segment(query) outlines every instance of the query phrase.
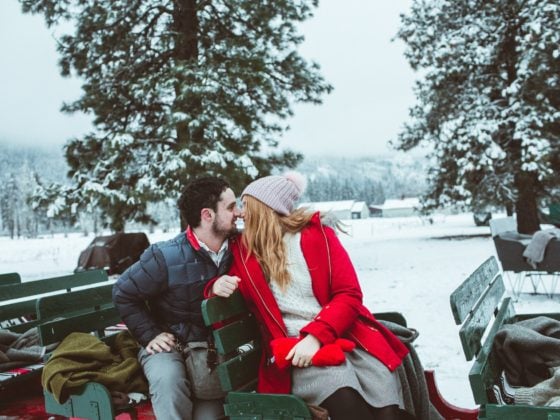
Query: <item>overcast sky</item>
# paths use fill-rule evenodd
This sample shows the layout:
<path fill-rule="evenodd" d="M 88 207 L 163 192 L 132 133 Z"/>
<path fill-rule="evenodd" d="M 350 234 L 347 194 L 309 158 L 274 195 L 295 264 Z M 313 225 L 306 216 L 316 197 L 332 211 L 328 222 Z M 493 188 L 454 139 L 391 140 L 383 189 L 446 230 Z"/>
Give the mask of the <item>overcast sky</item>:
<path fill-rule="evenodd" d="M 281 145 L 307 154 L 330 154 L 342 156 L 374 155 L 388 152 L 387 142 L 395 137 L 408 115 L 408 108 L 415 102 L 412 90 L 414 75 L 403 56 L 404 44 L 399 40 L 391 42 L 399 27 L 399 14 L 407 11 L 412 0 L 375 1 L 371 0 L 321 0 L 315 16 L 300 28 L 306 39 L 301 48 L 302 55 L 319 63 L 323 74 L 334 87 L 334 91 L 325 97 L 322 106 L 300 105 L 295 107 L 295 116 L 290 122 L 291 129 L 281 141 Z M 66 116 L 59 111 L 62 102 L 77 98 L 81 92 L 79 80 L 63 79 L 59 74 L 55 39 L 40 16 L 23 15 L 17 0 L 1 0 L 0 5 L 0 119 L 0 143 L 20 143 L 61 147 L 67 139 L 86 133 L 90 127 L 90 119 L 82 115 Z"/>

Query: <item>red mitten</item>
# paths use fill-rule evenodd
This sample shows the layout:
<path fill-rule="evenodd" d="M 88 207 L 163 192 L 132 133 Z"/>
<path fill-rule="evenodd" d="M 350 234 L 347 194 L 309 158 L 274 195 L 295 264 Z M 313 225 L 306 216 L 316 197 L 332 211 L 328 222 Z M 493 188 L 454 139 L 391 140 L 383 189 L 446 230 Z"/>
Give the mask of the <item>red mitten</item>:
<path fill-rule="evenodd" d="M 299 338 L 289 337 L 282 337 L 271 340 L 271 347 L 274 358 L 275 363 L 279 368 L 284 369 L 291 365 L 291 360 L 286 360 L 286 357 L 291 349 L 301 340 Z"/>
<path fill-rule="evenodd" d="M 355 343 L 347 339 L 341 338 L 335 340 L 335 344 L 339 345 L 341 349 L 345 352 L 349 352 L 355 349 L 356 346 Z"/>
<path fill-rule="evenodd" d="M 338 365 L 342 364 L 345 360 L 345 356 L 340 346 L 334 343 L 322 346 L 312 358 L 312 364 L 315 366 L 329 366 Z"/>
<path fill-rule="evenodd" d="M 338 339 L 333 343 L 322 346 L 312 358 L 312 364 L 315 366 L 330 366 L 342 364 L 345 360 L 344 352 L 352 351 L 355 347 L 355 343 L 346 339 Z M 286 357 L 291 349 L 300 341 L 300 338 L 286 337 L 281 337 L 271 341 L 271 347 L 275 362 L 279 368 L 284 369 L 291 365 L 291 360 L 286 360 Z"/>

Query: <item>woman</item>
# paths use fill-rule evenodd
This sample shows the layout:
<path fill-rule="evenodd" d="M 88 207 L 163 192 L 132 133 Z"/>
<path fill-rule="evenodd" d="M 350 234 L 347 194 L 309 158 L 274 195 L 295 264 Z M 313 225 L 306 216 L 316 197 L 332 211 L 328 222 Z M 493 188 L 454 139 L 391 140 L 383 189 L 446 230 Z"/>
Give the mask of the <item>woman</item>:
<path fill-rule="evenodd" d="M 267 393 L 292 393 L 301 397 L 309 404 L 319 405 L 327 409 L 332 419 L 364 418 L 396 419 L 404 414 L 401 387 L 395 370 L 409 351 L 398 339 L 376 320 L 362 303 L 362 294 L 354 268 L 333 229 L 322 224 L 320 214 L 293 208 L 303 191 L 305 182 L 301 175 L 292 173 L 281 176 L 269 176 L 254 181 L 242 192 L 244 227 L 243 235 L 233 240 L 231 244 L 234 259 L 230 274 L 212 283 L 207 290 L 213 294 L 226 297 L 238 288 L 260 323 L 265 348 L 259 370 L 258 392 Z M 356 349 L 346 354 L 346 359 L 341 365 L 321 367 L 311 365 L 312 359 L 322 346 L 333 343 L 337 338 L 346 338 L 355 343 Z M 291 361 L 292 369 L 281 369 L 272 359 L 271 341 L 279 337 L 301 337 L 285 358 Z"/>

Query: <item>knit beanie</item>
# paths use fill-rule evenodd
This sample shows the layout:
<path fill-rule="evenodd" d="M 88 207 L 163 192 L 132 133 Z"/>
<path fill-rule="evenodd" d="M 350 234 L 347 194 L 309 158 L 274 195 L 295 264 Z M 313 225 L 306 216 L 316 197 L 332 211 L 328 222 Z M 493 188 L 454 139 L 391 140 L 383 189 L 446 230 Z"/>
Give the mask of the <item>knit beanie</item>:
<path fill-rule="evenodd" d="M 306 183 L 305 177 L 301 174 L 297 172 L 289 172 L 282 175 L 267 176 L 256 180 L 249 184 L 242 193 L 241 196 L 248 195 L 254 197 L 280 214 L 286 216 L 290 214 L 294 209 L 295 202 L 301 197 L 305 189 Z"/>

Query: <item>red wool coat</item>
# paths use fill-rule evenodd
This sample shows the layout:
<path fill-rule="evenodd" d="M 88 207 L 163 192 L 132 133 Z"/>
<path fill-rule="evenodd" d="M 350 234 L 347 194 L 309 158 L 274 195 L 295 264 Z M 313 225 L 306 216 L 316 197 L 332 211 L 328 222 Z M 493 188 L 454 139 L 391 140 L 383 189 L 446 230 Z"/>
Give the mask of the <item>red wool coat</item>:
<path fill-rule="evenodd" d="M 312 289 L 322 309 L 316 317 L 300 331 L 302 335 L 313 334 L 323 345 L 334 342 L 338 338 L 343 337 L 351 340 L 359 347 L 378 359 L 392 371 L 396 369 L 408 353 L 407 348 L 389 331 L 374 318 L 371 313 L 362 303 L 362 294 L 354 268 L 347 253 L 332 229 L 321 224 L 319 213 L 315 213 L 309 224 L 301 232 L 301 246 L 312 280 Z M 282 319 L 280 310 L 268 285 L 259 263 L 254 256 L 248 256 L 239 236 L 230 243 L 234 259 L 229 274 L 241 277 L 239 288 L 250 310 L 254 313 L 260 326 L 263 339 L 264 350 L 259 370 L 258 392 L 267 393 L 291 393 L 291 375 L 289 370 L 282 370 L 269 360 L 271 356 L 270 341 L 275 338 L 287 336 L 286 328 Z M 208 285 L 207 294 L 212 288 Z"/>

